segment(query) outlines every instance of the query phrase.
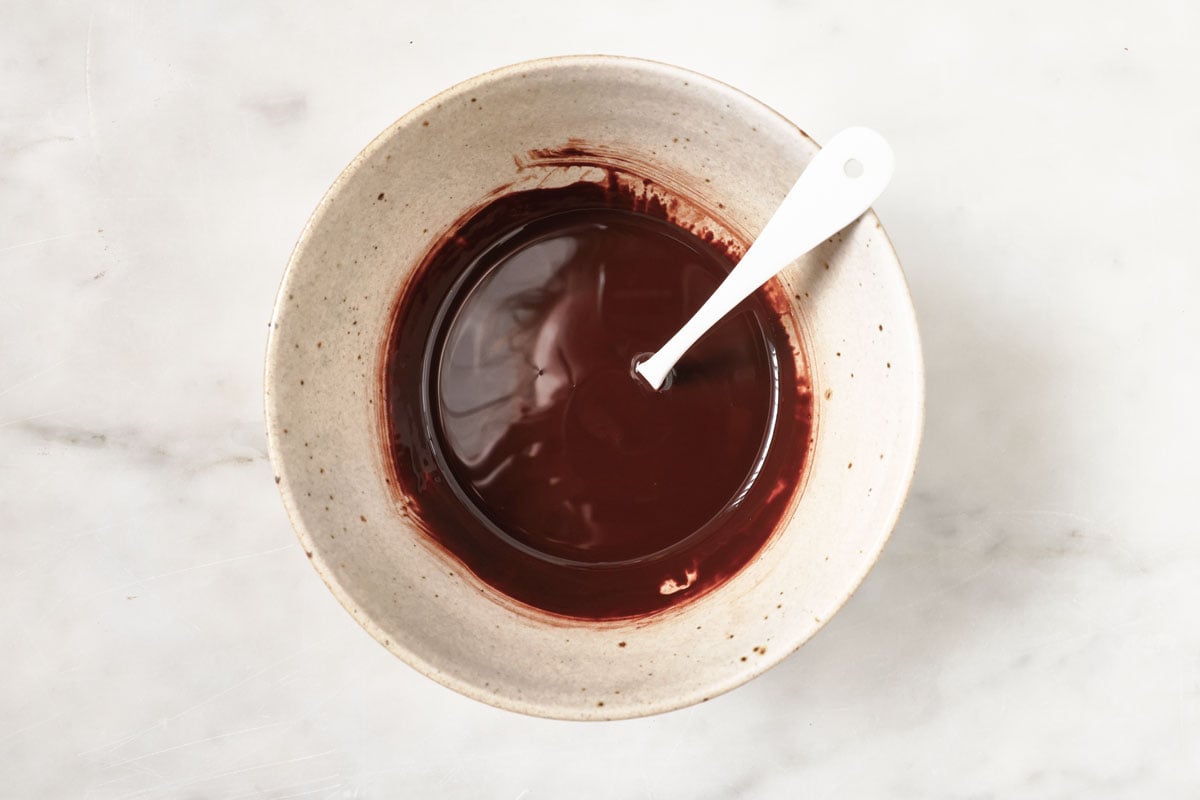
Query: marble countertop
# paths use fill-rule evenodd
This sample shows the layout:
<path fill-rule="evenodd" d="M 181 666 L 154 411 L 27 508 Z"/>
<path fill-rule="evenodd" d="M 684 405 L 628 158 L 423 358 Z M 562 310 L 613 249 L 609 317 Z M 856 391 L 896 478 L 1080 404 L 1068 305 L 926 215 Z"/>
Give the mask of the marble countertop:
<path fill-rule="evenodd" d="M 1200 6 L 1188 2 L 918 3 L 750 2 L 705 13 L 694 3 L 611 0 L 584 10 L 562 3 L 289 3 L 10 2 L 0 32 L 0 537 L 0 796 L 18 798 L 744 798 L 1200 797 L 1200 524 L 1197 513 L 1200 372 L 1195 178 L 1199 173 Z M 461 79 L 509 62 L 568 52 L 607 52 L 663 59 L 716 76 L 771 104 L 821 140 L 847 124 L 870 124 L 887 134 L 898 155 L 897 177 L 877 208 L 906 266 L 923 333 L 928 373 L 927 429 L 914 490 L 890 545 L 859 593 L 812 642 L 764 677 L 702 706 L 635 722 L 576 724 L 519 717 L 457 696 L 400 663 L 359 629 L 314 574 L 289 528 L 265 454 L 261 383 L 267 319 L 290 247 L 325 188 L 362 145 L 411 106 Z"/>

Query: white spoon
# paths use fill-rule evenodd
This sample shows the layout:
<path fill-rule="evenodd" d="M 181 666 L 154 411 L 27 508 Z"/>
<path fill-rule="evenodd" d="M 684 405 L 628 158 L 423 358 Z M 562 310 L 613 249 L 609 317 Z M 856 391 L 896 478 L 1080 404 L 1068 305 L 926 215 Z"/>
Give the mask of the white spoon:
<path fill-rule="evenodd" d="M 894 164 L 892 151 L 881 135 L 867 128 L 856 127 L 847 129 L 833 137 L 810 162 L 752 245 L 727 277 L 688 322 L 654 354 L 636 366 L 636 371 L 656 390 L 660 388 L 676 363 L 696 341 L 740 302 L 777 273 L 854 221 L 866 211 L 882 192 L 891 178 Z"/>

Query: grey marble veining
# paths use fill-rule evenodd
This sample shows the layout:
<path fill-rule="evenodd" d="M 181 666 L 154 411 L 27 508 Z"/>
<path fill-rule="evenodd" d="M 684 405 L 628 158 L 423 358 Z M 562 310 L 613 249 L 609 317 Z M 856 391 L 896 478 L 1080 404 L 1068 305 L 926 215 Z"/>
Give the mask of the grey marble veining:
<path fill-rule="evenodd" d="M 1197 499 L 1200 280 L 1195 243 L 1200 11 L 1186 3 L 953 4 L 744 3 L 742 8 L 612 1 L 577 13 L 552 2 L 450 3 L 260 4 L 14 3 L 0 32 L 0 585 L 0 797 L 122 798 L 665 797 L 1109 798 L 1193 797 L 1200 793 L 1200 518 Z M 261 380 L 268 314 L 289 250 L 319 196 L 358 148 L 411 106 L 457 81 L 503 63 L 565 52 L 612 52 L 656 58 L 707 72 L 758 96 L 823 140 L 845 124 L 872 124 L 894 143 L 899 171 L 877 209 L 906 266 L 923 333 L 928 373 L 927 432 L 912 498 L 879 565 L 845 609 L 808 646 L 759 680 L 706 704 L 653 719 L 592 725 L 521 718 L 456 696 L 400 664 L 355 626 L 312 572 L 292 535 L 274 486 L 262 432 Z"/>

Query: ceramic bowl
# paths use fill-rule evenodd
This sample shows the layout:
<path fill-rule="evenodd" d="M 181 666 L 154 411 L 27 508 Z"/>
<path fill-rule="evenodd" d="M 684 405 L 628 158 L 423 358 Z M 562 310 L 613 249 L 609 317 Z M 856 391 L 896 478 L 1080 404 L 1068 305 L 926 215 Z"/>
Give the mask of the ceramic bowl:
<path fill-rule="evenodd" d="M 868 573 L 896 522 L 914 471 L 923 420 L 922 362 L 914 312 L 897 256 L 873 211 L 782 273 L 772 289 L 783 297 L 811 377 L 815 408 L 815 439 L 802 486 L 780 528 L 756 558 L 726 583 L 694 600 L 648 618 L 597 623 L 552 616 L 502 598 L 423 535 L 392 488 L 381 413 L 383 353 L 398 294 L 437 237 L 497 191 L 598 178 L 593 169 L 549 157 L 588 142 L 611 163 L 655 171 L 654 190 L 695 199 L 693 208 L 744 244 L 757 233 L 819 146 L 794 125 L 758 101 L 712 79 L 660 63 L 590 55 L 542 60 L 503 68 L 464 82 L 414 109 L 376 138 L 347 167 L 317 207 L 291 257 L 274 310 L 266 366 L 266 411 L 270 454 L 287 513 L 314 568 L 355 620 L 396 656 L 447 687 L 487 703 L 528 714 L 570 719 L 611 719 L 653 714 L 707 700 L 758 675 L 796 650 L 830 619 Z"/>

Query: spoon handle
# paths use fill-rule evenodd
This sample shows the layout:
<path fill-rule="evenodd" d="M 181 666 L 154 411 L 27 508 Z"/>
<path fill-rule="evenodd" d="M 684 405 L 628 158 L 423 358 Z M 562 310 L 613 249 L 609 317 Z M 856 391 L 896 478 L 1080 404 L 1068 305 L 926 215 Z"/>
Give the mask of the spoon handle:
<path fill-rule="evenodd" d="M 867 128 L 855 127 L 844 130 L 829 140 L 808 165 L 744 256 L 721 284 L 686 324 L 654 354 L 636 367 L 638 373 L 656 390 L 660 387 L 675 364 L 696 341 L 739 303 L 781 270 L 861 216 L 880 195 L 891 178 L 894 162 L 891 149 L 881 135 Z"/>

